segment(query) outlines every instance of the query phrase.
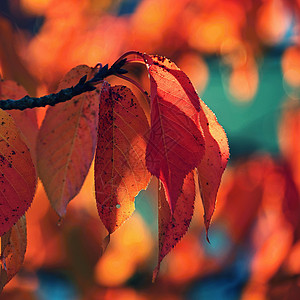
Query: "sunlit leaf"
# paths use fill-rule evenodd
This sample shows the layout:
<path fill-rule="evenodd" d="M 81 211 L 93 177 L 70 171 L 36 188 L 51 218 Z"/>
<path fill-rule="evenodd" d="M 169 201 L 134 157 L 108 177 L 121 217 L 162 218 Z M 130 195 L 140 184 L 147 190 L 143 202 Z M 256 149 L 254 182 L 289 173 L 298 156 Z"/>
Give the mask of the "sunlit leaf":
<path fill-rule="evenodd" d="M 0 109 L 0 236 L 7 232 L 18 220 L 30 206 L 35 192 L 36 184 L 36 174 L 29 150 L 19 135 L 19 131 L 14 122 L 11 116 L 4 111 Z"/>
<path fill-rule="evenodd" d="M 191 172 L 185 179 L 183 184 L 182 191 L 179 197 L 175 208 L 173 214 L 172 213 L 169 206 L 165 196 L 165 192 L 163 186 L 159 192 L 158 216 L 159 222 L 159 255 L 158 264 L 156 268 L 153 273 L 153 280 L 155 280 L 158 274 L 161 262 L 166 255 L 172 250 L 186 233 L 188 229 L 193 215 L 194 209 L 195 191 L 194 172 Z"/>
<path fill-rule="evenodd" d="M 145 135 L 147 135 L 149 130 L 149 126 L 144 113 L 130 89 L 124 86 L 118 86 L 110 87 L 109 83 L 104 83 L 101 93 L 99 112 L 99 117 L 98 138 L 95 162 L 95 188 L 98 211 L 101 219 L 110 234 L 117 229 L 125 220 L 129 218 L 135 209 L 134 202 L 134 198 L 141 189 L 145 189 L 151 176 L 145 167 L 145 154 L 146 146 Z"/>
<path fill-rule="evenodd" d="M 1 237 L 1 262 L 0 285 L 0 290 L 14 277 L 21 267 L 23 263 L 27 244 L 26 221 L 25 215 L 23 215 L 13 227 L 6 234 Z"/>
<path fill-rule="evenodd" d="M 202 100 L 200 100 L 201 106 L 200 117 L 200 121 L 205 137 L 205 153 L 200 163 L 197 167 L 201 196 L 204 208 L 204 220 L 207 231 L 215 208 L 217 193 L 221 180 L 221 178 L 227 164 L 229 157 L 229 152 L 228 141 L 224 130 L 217 120 L 214 114 L 205 104 Z"/>
<path fill-rule="evenodd" d="M 201 127 L 199 121 L 200 102 L 197 94 L 188 77 L 175 64 L 163 57 L 155 56 L 143 55 L 145 60 L 149 67 L 151 90 L 151 129 L 146 154 L 146 162 L 148 170 L 154 175 L 161 180 L 164 186 L 167 200 L 169 203 L 171 210 L 174 210 L 185 176 L 199 164 L 204 154 L 205 145 Z"/>
<path fill-rule="evenodd" d="M 72 100 L 50 107 L 47 111 L 38 136 L 37 148 L 38 166 L 38 171 L 49 199 L 52 205 L 60 216 L 65 216 L 67 205 L 79 192 L 85 179 L 93 159 L 96 143 L 96 138 L 98 107 L 99 95 L 97 90 L 74 97 Z M 82 76 L 86 75 L 91 76 L 93 71 L 89 66 L 81 65 L 72 69 L 65 77 L 59 86 L 58 90 L 72 86 L 76 84 Z"/>

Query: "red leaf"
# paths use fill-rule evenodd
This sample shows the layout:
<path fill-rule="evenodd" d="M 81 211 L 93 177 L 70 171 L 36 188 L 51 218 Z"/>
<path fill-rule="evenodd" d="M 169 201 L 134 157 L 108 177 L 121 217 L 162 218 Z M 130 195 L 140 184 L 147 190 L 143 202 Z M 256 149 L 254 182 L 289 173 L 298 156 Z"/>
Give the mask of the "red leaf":
<path fill-rule="evenodd" d="M 34 166 L 30 154 L 29 150 L 19 135 L 19 131 L 14 122 L 11 116 L 4 111 L 0 109 L 0 190 L 0 236 L 7 232 L 18 220 L 30 206 L 35 192 L 36 184 L 36 175 Z"/>
<path fill-rule="evenodd" d="M 36 143 L 38 131 L 38 127 L 36 113 L 35 109 L 27 109 L 22 111 L 18 110 L 10 110 L 9 113 L 13 118 L 15 122 L 22 134 L 22 137 L 28 146 L 34 161 L 36 161 L 36 153 L 35 151 L 36 147 Z M 10 99 L 17 100 L 23 97 L 27 94 L 26 90 L 15 82 L 10 80 L 0 80 L 0 99 Z"/>
<path fill-rule="evenodd" d="M 1 237 L 1 262 L 0 285 L 0 292 L 6 284 L 14 277 L 21 267 L 24 261 L 24 257 L 26 250 L 27 242 L 26 219 L 24 214 L 18 221 L 11 229 L 10 231 Z"/>
<path fill-rule="evenodd" d="M 104 83 L 101 92 L 99 112 L 99 117 L 98 138 L 95 162 L 95 185 L 97 206 L 99 215 L 107 230 L 111 233 L 117 229 L 123 222 L 131 216 L 135 208 L 134 203 L 134 197 L 138 194 L 141 189 L 145 189 L 151 176 L 145 166 L 145 158 L 146 143 L 143 136 L 149 132 L 149 126 L 147 120 L 143 111 L 130 89 L 124 86 L 118 86 L 110 87 L 108 83 Z"/>
<path fill-rule="evenodd" d="M 204 208 L 204 221 L 207 232 L 208 230 L 215 207 L 217 193 L 221 180 L 221 178 L 227 164 L 229 157 L 229 152 L 228 141 L 224 130 L 217 120 L 214 114 L 205 104 L 201 99 L 200 101 L 201 105 L 200 118 L 200 122 L 204 133 L 206 146 L 205 149 L 205 153 L 200 163 L 197 167 L 201 196 Z"/>
<path fill-rule="evenodd" d="M 148 70 L 150 75 L 151 93 L 151 127 L 149 140 L 146 153 L 146 161 L 147 167 L 151 174 L 154 175 L 162 181 L 166 192 L 166 197 L 172 211 L 174 210 L 185 176 L 197 166 L 200 162 L 205 150 L 203 134 L 199 121 L 199 115 L 200 107 L 199 98 L 194 88 L 185 73 L 180 70 L 174 63 L 160 56 L 156 56 L 142 55 L 149 66 Z"/>
<path fill-rule="evenodd" d="M 45 190 L 52 205 L 60 216 L 65 216 L 67 205 L 79 192 L 85 179 L 93 159 L 96 143 L 97 117 L 98 111 L 99 91 L 95 90 L 75 97 L 72 100 L 50 107 L 47 111 L 38 136 L 37 149 L 39 175 L 43 183 Z M 65 77 L 59 86 L 58 90 L 72 86 L 76 84 L 82 76 L 86 75 L 91 76 L 93 71 L 89 66 L 81 65 L 72 69 Z"/>
<path fill-rule="evenodd" d="M 155 280 L 159 272 L 160 264 L 163 259 L 177 244 L 185 234 L 189 227 L 194 211 L 195 191 L 194 172 L 191 172 L 185 179 L 183 184 L 182 191 L 179 197 L 175 208 L 172 215 L 170 208 L 166 199 L 163 187 L 159 192 L 159 203 L 158 207 L 159 209 L 158 213 L 159 225 L 159 257 L 158 264 L 156 268 L 153 273 L 153 281 Z"/>

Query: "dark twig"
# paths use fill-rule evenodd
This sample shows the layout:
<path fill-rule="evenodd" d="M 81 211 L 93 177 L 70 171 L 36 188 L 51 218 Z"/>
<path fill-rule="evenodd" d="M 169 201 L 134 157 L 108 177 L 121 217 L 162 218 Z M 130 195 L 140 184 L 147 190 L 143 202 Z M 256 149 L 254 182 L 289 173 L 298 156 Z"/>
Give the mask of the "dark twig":
<path fill-rule="evenodd" d="M 18 100 L 13 100 L 9 99 L 0 101 L 0 109 L 7 110 L 17 109 L 18 110 L 23 110 L 28 108 L 43 107 L 47 105 L 53 106 L 58 103 L 67 101 L 71 99 L 76 96 L 86 92 L 95 90 L 97 88 L 93 85 L 96 85 L 109 76 L 114 75 L 121 75 L 126 73 L 129 71 L 122 69 L 127 59 L 123 59 L 113 64 L 109 69 L 107 64 L 103 67 L 100 67 L 98 71 L 91 80 L 86 81 L 87 77 L 86 75 L 82 77 L 76 85 L 69 88 L 63 89 L 57 93 L 50 94 L 39 98 L 34 97 L 26 96 Z"/>

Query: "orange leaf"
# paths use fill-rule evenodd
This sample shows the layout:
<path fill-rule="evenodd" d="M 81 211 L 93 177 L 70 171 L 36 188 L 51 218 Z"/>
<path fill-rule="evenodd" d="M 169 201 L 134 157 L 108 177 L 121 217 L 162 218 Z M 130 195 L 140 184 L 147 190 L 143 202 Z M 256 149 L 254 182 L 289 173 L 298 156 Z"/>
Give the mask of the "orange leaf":
<path fill-rule="evenodd" d="M 163 188 L 160 189 L 159 194 L 158 216 L 159 224 L 159 257 L 158 264 L 153 273 L 153 280 L 155 280 L 159 272 L 160 264 L 163 259 L 177 244 L 185 234 L 189 227 L 194 211 L 195 191 L 194 172 L 190 172 L 185 179 L 183 184 L 182 191 L 179 197 L 175 208 L 173 214 L 172 214 L 169 206 L 165 196 L 165 192 Z"/>
<path fill-rule="evenodd" d="M 9 113 L 12 116 L 16 123 L 23 136 L 22 137 L 28 146 L 34 161 L 35 161 L 36 151 L 35 153 L 36 146 L 36 142 L 38 131 L 37 117 L 35 109 L 27 109 L 22 111 L 18 110 L 10 110 Z M 15 82 L 10 80 L 0 80 L 0 99 L 10 99 L 17 100 L 23 97 L 27 94 L 26 90 Z"/>
<path fill-rule="evenodd" d="M 0 290 L 14 277 L 21 267 L 23 263 L 27 244 L 27 240 L 26 219 L 24 214 L 18 221 L 11 229 L 10 231 L 1 237 L 1 262 L 0 285 Z"/>
<path fill-rule="evenodd" d="M 146 143 L 143 137 L 149 132 L 149 126 L 145 114 L 130 89 L 124 86 L 118 86 L 110 87 L 109 83 L 104 83 L 101 92 L 99 112 L 99 117 L 98 138 L 95 162 L 95 186 L 97 206 L 99 215 L 107 230 L 111 233 L 117 229 L 123 222 L 131 216 L 135 208 L 134 203 L 134 197 L 138 194 L 141 189 L 145 189 L 148 183 L 150 176 L 145 165 L 145 157 Z"/>
<path fill-rule="evenodd" d="M 166 197 L 173 212 L 181 190 L 185 176 L 199 164 L 204 153 L 204 140 L 201 127 L 198 119 L 200 108 L 199 98 L 194 88 L 186 74 L 179 69 L 175 64 L 163 57 L 157 56 L 151 56 L 144 54 L 143 56 L 145 61 L 149 66 L 151 90 L 151 129 L 146 154 L 146 161 L 147 167 L 151 174 L 154 175 L 162 181 L 166 192 Z"/>
<path fill-rule="evenodd" d="M 38 171 L 48 197 L 52 205 L 60 216 L 65 216 L 67 205 L 79 192 L 85 179 L 93 159 L 96 143 L 97 117 L 99 96 L 97 90 L 74 97 L 72 100 L 50 107 L 47 111 L 38 136 L 37 148 L 38 164 Z M 82 76 L 86 75 L 91 76 L 93 70 L 89 67 L 85 65 L 81 65 L 72 69 L 65 77 L 59 86 L 58 90 L 72 86 L 76 84 Z"/>
<path fill-rule="evenodd" d="M 35 192 L 36 184 L 36 175 L 34 166 L 30 154 L 29 150 L 19 135 L 19 131 L 14 122 L 11 116 L 4 111 L 0 109 L 0 190 L 0 236 L 7 232 L 18 220 L 30 206 Z"/>
<path fill-rule="evenodd" d="M 227 164 L 229 157 L 229 152 L 228 141 L 224 130 L 217 120 L 214 114 L 205 104 L 201 99 L 200 101 L 201 105 L 200 118 L 200 122 L 204 133 L 206 146 L 205 149 L 205 153 L 200 163 L 197 167 L 201 196 L 204 208 L 204 221 L 207 232 L 208 230 L 215 207 L 217 193 L 221 180 L 221 178 Z"/>

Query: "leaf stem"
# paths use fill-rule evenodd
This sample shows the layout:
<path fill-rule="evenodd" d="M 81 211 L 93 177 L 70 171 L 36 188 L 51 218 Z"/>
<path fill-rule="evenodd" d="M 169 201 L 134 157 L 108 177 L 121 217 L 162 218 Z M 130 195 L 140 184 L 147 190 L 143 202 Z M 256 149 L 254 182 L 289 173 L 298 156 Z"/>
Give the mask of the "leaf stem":
<path fill-rule="evenodd" d="M 136 55 L 134 56 L 139 57 L 142 59 L 139 61 L 144 61 L 143 56 L 144 55 L 140 52 L 136 51 L 128 51 L 122 55 L 118 58 L 116 62 L 118 62 L 126 58 L 131 55 Z"/>
<path fill-rule="evenodd" d="M 123 79 L 128 81 L 137 87 L 141 92 L 146 99 L 149 105 L 150 105 L 150 101 L 147 91 L 145 91 L 141 85 L 137 82 L 135 80 L 123 75 L 119 74 L 116 75 L 116 76 Z"/>

